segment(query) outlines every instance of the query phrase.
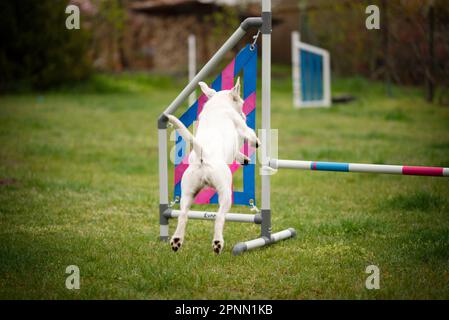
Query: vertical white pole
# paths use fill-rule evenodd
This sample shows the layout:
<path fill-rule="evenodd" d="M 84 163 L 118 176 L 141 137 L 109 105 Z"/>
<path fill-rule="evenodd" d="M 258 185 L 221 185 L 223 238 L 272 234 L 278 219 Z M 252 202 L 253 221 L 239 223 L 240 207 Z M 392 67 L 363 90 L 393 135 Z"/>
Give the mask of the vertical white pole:
<path fill-rule="evenodd" d="M 197 66 L 196 63 L 197 58 L 196 57 L 196 38 L 194 34 L 190 34 L 188 38 L 188 63 L 189 83 L 195 77 L 196 73 Z M 196 95 L 195 90 L 189 97 L 189 106 L 190 106 L 194 103 L 196 99 Z"/>
<path fill-rule="evenodd" d="M 269 166 L 270 146 L 270 140 L 271 120 L 270 116 L 271 108 L 271 30 L 262 30 L 262 111 L 262 130 L 264 137 L 262 144 L 262 166 Z M 268 173 L 264 173 L 261 178 L 261 190 L 262 196 L 261 203 L 262 215 L 261 236 L 270 239 L 271 237 L 270 185 L 270 176 Z M 262 15 L 265 19 L 266 15 L 271 20 L 271 0 L 262 0 Z M 271 29 L 271 21 L 269 23 Z M 265 20 L 264 24 L 268 22 Z"/>
<path fill-rule="evenodd" d="M 298 31 L 292 32 L 291 42 L 292 66 L 292 70 L 293 92 L 293 105 L 296 107 L 300 107 L 300 71 L 299 73 L 300 63 L 299 52 L 298 47 L 299 49 L 300 35 Z"/>
<path fill-rule="evenodd" d="M 160 213 L 160 240 L 168 240 L 168 221 L 163 215 L 163 211 L 168 208 L 168 179 L 167 146 L 167 129 L 158 128 L 158 133 L 159 157 L 159 181 Z"/>

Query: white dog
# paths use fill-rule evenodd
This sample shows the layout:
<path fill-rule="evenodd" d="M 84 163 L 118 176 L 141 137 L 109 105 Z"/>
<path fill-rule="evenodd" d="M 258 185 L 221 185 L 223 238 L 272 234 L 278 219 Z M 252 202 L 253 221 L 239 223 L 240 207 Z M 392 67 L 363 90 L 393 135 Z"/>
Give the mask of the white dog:
<path fill-rule="evenodd" d="M 185 230 L 188 217 L 188 212 L 197 194 L 205 187 L 212 187 L 217 191 L 219 200 L 219 209 L 216 216 L 214 237 L 212 244 L 214 253 L 220 254 L 224 246 L 223 231 L 225 216 L 232 204 L 232 174 L 229 165 L 235 160 L 242 164 L 249 164 L 249 159 L 239 151 L 241 137 L 257 148 L 261 144 L 254 131 L 246 125 L 245 116 L 242 110 L 243 101 L 240 96 L 240 83 L 239 78 L 233 89 L 216 92 L 215 90 L 210 88 L 203 82 L 199 82 L 202 92 L 207 96 L 208 100 L 199 116 L 199 121 L 195 138 L 181 122 L 173 115 L 166 115 L 182 137 L 194 147 L 189 157 L 189 166 L 182 177 L 181 184 L 182 193 L 180 203 L 180 214 L 176 230 L 170 242 L 172 248 L 175 252 L 181 247 L 184 240 Z"/>

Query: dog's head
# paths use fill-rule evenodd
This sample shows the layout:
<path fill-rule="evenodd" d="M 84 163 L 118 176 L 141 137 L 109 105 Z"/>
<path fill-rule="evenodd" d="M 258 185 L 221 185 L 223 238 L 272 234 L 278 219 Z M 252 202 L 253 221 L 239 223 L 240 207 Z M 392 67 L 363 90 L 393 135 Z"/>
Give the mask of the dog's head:
<path fill-rule="evenodd" d="M 217 92 L 213 89 L 209 87 L 206 83 L 200 81 L 199 85 L 202 91 L 210 101 L 212 99 L 222 99 L 225 101 L 237 112 L 246 120 L 246 117 L 243 112 L 243 106 L 244 102 L 240 95 L 240 76 L 236 82 L 235 86 L 229 90 L 224 90 Z"/>

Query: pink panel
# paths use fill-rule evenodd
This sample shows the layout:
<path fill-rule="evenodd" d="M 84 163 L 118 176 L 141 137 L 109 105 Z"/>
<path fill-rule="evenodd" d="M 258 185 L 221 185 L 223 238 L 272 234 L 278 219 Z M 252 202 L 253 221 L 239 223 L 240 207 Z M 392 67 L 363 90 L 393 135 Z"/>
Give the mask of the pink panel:
<path fill-rule="evenodd" d="M 222 72 L 222 77 L 221 82 L 222 86 L 221 90 L 228 90 L 233 88 L 234 86 L 234 74 L 235 58 Z"/>
<path fill-rule="evenodd" d="M 253 111 L 255 109 L 256 105 L 256 92 L 253 92 L 252 94 L 245 99 L 243 107 L 243 112 L 247 115 Z"/>
<path fill-rule="evenodd" d="M 204 105 L 208 100 L 208 99 L 203 93 L 198 99 L 198 108 L 197 115 L 199 115 L 203 109 Z"/>

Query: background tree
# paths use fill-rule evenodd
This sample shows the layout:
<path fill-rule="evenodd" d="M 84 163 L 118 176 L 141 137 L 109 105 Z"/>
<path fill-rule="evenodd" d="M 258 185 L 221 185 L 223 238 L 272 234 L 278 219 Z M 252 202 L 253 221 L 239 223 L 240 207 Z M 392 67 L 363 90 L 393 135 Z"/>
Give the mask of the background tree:
<path fill-rule="evenodd" d="M 65 21 L 68 15 L 64 12 L 69 1 L 55 0 L 24 0 L 18 1 L 6 0 L 0 2 L 0 37 L 2 41 L 0 48 L 0 91 L 31 89 L 45 89 L 64 82 L 77 81 L 87 78 L 90 72 L 90 63 L 87 53 L 89 45 L 89 36 L 83 29 L 77 30 L 66 30 Z"/>

